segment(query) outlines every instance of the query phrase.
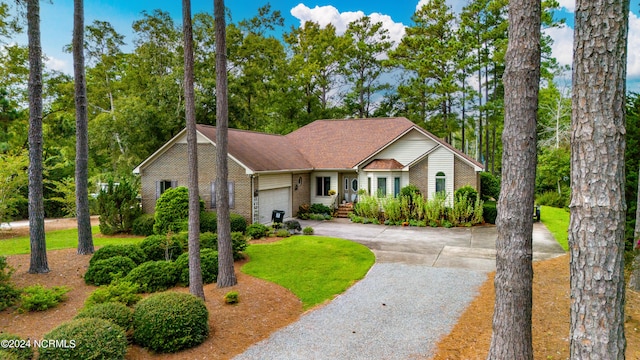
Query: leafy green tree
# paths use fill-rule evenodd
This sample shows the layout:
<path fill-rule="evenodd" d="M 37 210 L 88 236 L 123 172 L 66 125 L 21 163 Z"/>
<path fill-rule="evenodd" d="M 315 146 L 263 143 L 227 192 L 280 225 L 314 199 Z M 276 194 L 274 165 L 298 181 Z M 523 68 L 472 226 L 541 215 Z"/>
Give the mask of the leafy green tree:
<path fill-rule="evenodd" d="M 6 153 L 4 154 L 0 153 L 0 223 L 8 222 L 14 219 L 14 216 L 18 214 L 18 204 L 24 201 L 23 189 L 27 186 L 27 170 L 28 157 L 23 153 L 14 154 Z"/>
<path fill-rule="evenodd" d="M 381 22 L 374 22 L 367 15 L 349 24 L 345 34 L 348 41 L 348 45 L 344 52 L 344 56 L 347 60 L 340 70 L 350 88 L 344 99 L 346 112 L 350 115 L 362 118 L 370 117 L 374 110 L 374 97 L 382 91 L 389 88 L 388 84 L 380 82 L 385 69 L 381 57 L 387 53 L 393 45 L 388 32 Z"/>

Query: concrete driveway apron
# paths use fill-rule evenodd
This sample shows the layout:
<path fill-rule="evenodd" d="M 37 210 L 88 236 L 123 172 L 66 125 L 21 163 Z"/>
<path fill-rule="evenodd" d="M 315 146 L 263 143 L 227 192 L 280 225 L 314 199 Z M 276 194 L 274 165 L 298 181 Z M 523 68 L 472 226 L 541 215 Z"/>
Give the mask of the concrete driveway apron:
<path fill-rule="evenodd" d="M 495 226 L 479 226 L 467 228 L 451 228 L 407 227 L 352 223 L 347 219 L 334 219 L 330 221 L 301 221 L 302 227 L 309 226 L 314 227 L 314 234 L 353 240 L 370 248 L 376 256 L 376 263 L 400 263 L 435 267 L 458 268 L 482 271 L 495 271 L 495 265 L 497 230 Z M 541 223 L 534 223 L 533 236 L 533 255 L 534 261 L 548 259 L 559 256 L 565 253 L 545 226 Z"/>

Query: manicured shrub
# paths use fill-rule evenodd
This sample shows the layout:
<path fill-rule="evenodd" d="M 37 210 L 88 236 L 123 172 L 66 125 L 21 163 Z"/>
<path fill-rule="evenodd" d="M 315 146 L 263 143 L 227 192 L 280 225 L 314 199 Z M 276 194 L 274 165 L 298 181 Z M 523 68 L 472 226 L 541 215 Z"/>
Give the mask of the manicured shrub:
<path fill-rule="evenodd" d="M 193 347 L 205 341 L 209 333 L 208 312 L 203 300 L 190 294 L 173 292 L 167 292 L 150 296 L 139 303 L 136 307 L 134 313 L 134 343 L 154 351 L 163 353 L 174 352 Z"/>
<path fill-rule="evenodd" d="M 267 235 L 269 230 L 268 227 L 262 224 L 258 223 L 253 223 L 247 227 L 246 234 L 252 239 L 259 239 L 266 236 Z"/>
<path fill-rule="evenodd" d="M 134 261 L 127 257 L 123 256 L 115 256 L 103 260 L 99 260 L 90 265 L 86 272 L 84 277 L 85 283 L 99 286 L 100 285 L 108 285 L 115 279 L 124 277 L 137 266 Z"/>
<path fill-rule="evenodd" d="M 313 235 L 314 233 L 314 229 L 312 227 L 308 226 L 306 227 L 302 230 L 304 235 Z"/>
<path fill-rule="evenodd" d="M 475 201 L 478 196 L 478 192 L 472 187 L 468 185 L 461 187 L 455 191 L 454 196 L 454 201 L 463 197 L 465 197 L 470 201 L 475 202 Z"/>
<path fill-rule="evenodd" d="M 205 232 L 200 234 L 200 245 L 201 249 L 210 249 L 217 250 L 217 234 L 209 232 Z"/>
<path fill-rule="evenodd" d="M 231 235 L 233 257 L 235 261 L 244 259 L 244 255 L 241 253 L 247 248 L 248 244 L 246 238 L 246 237 L 243 233 L 239 232 L 232 232 Z"/>
<path fill-rule="evenodd" d="M 536 196 L 536 204 L 541 205 L 554 207 L 559 208 L 563 208 L 567 207 L 568 202 L 568 198 L 561 194 L 556 191 L 547 191 L 543 193 Z"/>
<path fill-rule="evenodd" d="M 155 223 L 155 219 L 153 214 L 143 214 L 134 220 L 132 227 L 132 232 L 134 235 L 145 236 L 149 236 L 154 234 L 154 230 L 153 228 Z"/>
<path fill-rule="evenodd" d="M 20 299 L 20 305 L 18 309 L 19 312 L 38 311 L 43 311 L 54 307 L 66 299 L 66 294 L 70 289 L 66 287 L 55 286 L 48 289 L 39 284 L 36 284 L 22 289 L 22 293 Z"/>
<path fill-rule="evenodd" d="M 118 302 L 130 307 L 143 298 L 138 294 L 140 286 L 129 281 L 126 281 L 119 279 L 106 286 L 102 286 L 92 292 L 86 300 L 85 303 L 85 307 L 90 307 L 98 304 L 114 302 Z"/>
<path fill-rule="evenodd" d="M 127 348 L 127 340 L 125 331 L 120 327 L 107 320 L 96 318 L 83 318 L 66 322 L 44 335 L 43 340 L 57 340 L 59 344 L 66 344 L 66 346 L 39 347 L 39 360 L 59 360 L 110 359 L 124 359 Z"/>
<path fill-rule="evenodd" d="M 480 172 L 480 190 L 481 198 L 486 201 L 492 198 L 495 200 L 498 200 L 501 185 L 500 184 L 500 178 L 487 172 Z"/>
<path fill-rule="evenodd" d="M 230 231 L 233 232 L 238 232 L 245 233 L 245 232 L 247 228 L 247 224 L 246 219 L 242 216 L 238 214 L 232 213 L 230 213 Z"/>
<path fill-rule="evenodd" d="M 175 263 L 170 261 L 150 261 L 142 264 L 132 270 L 124 279 L 125 280 L 139 285 L 139 292 L 149 292 L 163 291 L 176 285 L 178 280 L 178 269 Z"/>
<path fill-rule="evenodd" d="M 75 319 L 88 318 L 97 318 L 107 320 L 127 331 L 131 330 L 133 325 L 133 310 L 122 303 L 116 302 L 109 302 L 100 304 L 81 310 L 75 317 Z"/>
<path fill-rule="evenodd" d="M 139 246 L 132 244 L 109 244 L 111 245 L 106 245 L 96 251 L 92 256 L 89 263 L 90 266 L 94 264 L 99 260 L 103 260 L 117 256 L 122 256 L 127 257 L 133 261 L 137 265 L 138 265 L 146 261 L 146 255 Z"/>
<path fill-rule="evenodd" d="M 20 297 L 20 292 L 10 281 L 11 276 L 15 270 L 7 264 L 6 257 L 0 255 L 0 312 L 6 308 L 15 304 Z"/>
<path fill-rule="evenodd" d="M 112 179 L 108 181 L 106 188 L 101 190 L 97 198 L 97 204 L 99 216 L 99 227 L 102 234 L 109 235 L 122 232 L 128 232 L 132 230 L 134 220 L 139 217 L 142 212 L 138 198 L 137 199 L 139 186 L 135 180 L 121 179 L 117 183 Z"/>
<path fill-rule="evenodd" d="M 33 359 L 34 354 L 32 346 L 9 346 L 7 347 L 0 347 L 0 359 L 13 360 L 13 359 L 20 360 L 29 360 Z M 28 344 L 27 340 L 23 339 L 17 335 L 9 333 L 0 333 L 0 342 L 5 340 L 9 341 L 11 345 L 16 345 Z"/>
<path fill-rule="evenodd" d="M 332 213 L 332 209 L 324 204 L 317 203 L 311 205 L 309 211 L 310 213 L 321 214 L 330 214 Z"/>
<path fill-rule="evenodd" d="M 309 219 L 310 209 L 310 204 L 301 204 L 299 207 L 298 211 L 297 216 L 299 219 L 305 220 Z"/>
<path fill-rule="evenodd" d="M 171 188 L 165 191 L 156 202 L 154 232 L 156 234 L 165 234 L 169 232 L 177 233 L 188 229 L 183 229 L 185 221 L 188 219 L 188 204 L 189 200 L 188 189 L 185 187 Z M 204 210 L 204 203 L 200 198 L 200 211 Z"/>
<path fill-rule="evenodd" d="M 218 252 L 212 249 L 205 248 L 200 250 L 201 266 L 202 277 L 205 284 L 216 282 L 218 274 Z M 189 284 L 189 260 L 188 253 L 183 253 L 175 262 L 179 272 L 178 284 L 179 283 L 187 287 Z"/>
<path fill-rule="evenodd" d="M 217 231 L 217 215 L 215 212 L 201 211 L 200 214 L 200 232 L 203 233 L 207 232 L 216 233 Z"/>
<path fill-rule="evenodd" d="M 497 211 L 496 202 L 492 201 L 486 201 L 483 205 L 483 216 L 484 220 L 486 223 L 495 224 L 497 216 Z"/>
<path fill-rule="evenodd" d="M 239 295 L 238 291 L 231 291 L 224 295 L 224 300 L 226 304 L 237 304 L 239 301 Z"/>
<path fill-rule="evenodd" d="M 183 251 L 184 245 L 180 242 L 180 237 L 175 235 L 167 236 L 169 235 L 152 235 L 144 239 L 139 245 L 146 257 L 146 261 L 175 260 Z"/>
<path fill-rule="evenodd" d="M 290 236 L 290 234 L 288 230 L 284 229 L 280 229 L 276 231 L 275 235 L 276 237 L 280 237 L 285 238 Z"/>

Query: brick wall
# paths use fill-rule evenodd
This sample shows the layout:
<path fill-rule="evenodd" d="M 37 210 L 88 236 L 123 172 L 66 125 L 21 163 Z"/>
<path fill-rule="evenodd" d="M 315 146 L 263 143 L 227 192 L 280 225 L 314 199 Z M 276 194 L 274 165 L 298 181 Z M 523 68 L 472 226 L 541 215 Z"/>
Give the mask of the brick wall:
<path fill-rule="evenodd" d="M 454 189 L 458 189 L 466 185 L 469 185 L 479 191 L 478 174 L 474 170 L 474 168 L 465 162 L 461 160 L 457 157 L 454 157 Z"/>
<path fill-rule="evenodd" d="M 178 186 L 188 186 L 187 157 L 187 144 L 177 143 L 172 146 L 141 171 L 142 199 L 142 205 L 145 213 L 154 213 L 156 198 L 156 182 L 163 180 L 177 181 Z M 250 223 L 251 219 L 251 186 L 250 177 L 245 172 L 244 168 L 232 160 L 228 161 L 229 172 L 229 181 L 235 181 L 235 207 L 230 211 L 243 215 Z M 205 203 L 205 207 L 209 210 L 211 203 L 211 184 L 215 179 L 216 174 L 215 147 L 210 144 L 198 144 L 199 194 Z"/>
<path fill-rule="evenodd" d="M 305 173 L 303 174 L 292 174 L 292 183 L 293 187 L 292 196 L 292 216 L 297 216 L 298 210 L 300 205 L 305 204 L 309 204 L 310 200 L 310 173 Z M 302 180 L 300 185 L 298 182 L 300 177 Z"/>
<path fill-rule="evenodd" d="M 421 161 L 410 168 L 409 173 L 409 183 L 415 185 L 419 189 L 422 194 L 428 194 L 428 156 Z"/>

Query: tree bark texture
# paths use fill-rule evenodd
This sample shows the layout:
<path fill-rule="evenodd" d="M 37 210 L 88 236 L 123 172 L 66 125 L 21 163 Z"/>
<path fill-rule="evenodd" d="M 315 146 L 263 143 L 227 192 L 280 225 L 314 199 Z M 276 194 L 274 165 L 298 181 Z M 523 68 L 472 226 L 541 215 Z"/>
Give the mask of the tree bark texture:
<path fill-rule="evenodd" d="M 626 51 L 629 4 L 628 0 L 578 0 L 576 4 L 574 43 L 571 154 L 571 214 L 569 231 L 571 288 L 571 322 L 570 347 L 571 359 L 623 359 L 626 345 L 624 330 L 624 286 L 623 263 L 626 205 L 624 195 L 625 167 L 624 157 L 625 141 L 625 103 Z"/>
<path fill-rule="evenodd" d="M 193 39 L 191 13 L 191 4 L 190 0 L 182 0 L 183 20 L 184 52 L 184 73 L 185 105 L 185 113 L 187 133 L 188 157 L 188 178 L 189 200 L 188 238 L 189 268 L 189 289 L 190 293 L 203 299 L 205 298 L 203 287 L 203 283 L 201 265 L 199 232 L 200 234 L 200 211 L 198 177 L 197 139 L 195 109 Z"/>
<path fill-rule="evenodd" d="M 88 155 L 89 151 L 88 140 L 88 127 L 87 96 L 85 70 L 84 45 L 84 13 L 83 0 L 74 0 L 74 22 L 72 48 L 73 48 L 75 89 L 76 127 L 76 167 L 75 172 L 76 194 L 76 211 L 78 230 L 78 242 L 77 253 L 81 255 L 91 254 L 95 251 L 92 237 L 89 205 L 88 184 Z"/>
<path fill-rule="evenodd" d="M 228 186 L 228 100 L 226 42 L 226 28 L 224 0 L 214 0 L 215 35 L 216 57 L 216 164 L 217 168 L 216 187 L 217 224 L 218 240 L 219 273 L 216 287 L 221 288 L 237 285 L 237 281 L 234 270 L 230 231 L 229 199 Z"/>
<path fill-rule="evenodd" d="M 636 254 L 633 261 L 633 270 L 629 280 L 630 282 L 629 287 L 636 291 L 640 291 L 640 253 L 638 250 L 640 247 L 639 241 L 640 243 L 640 168 L 639 166 L 638 186 L 638 190 L 637 195 L 635 225 L 633 238 L 634 244 L 634 249 L 636 250 Z"/>
<path fill-rule="evenodd" d="M 536 133 L 539 83 L 540 79 L 540 45 L 541 5 L 539 0 L 513 0 L 509 6 L 509 41 L 505 59 L 504 88 L 505 117 L 503 134 L 502 185 L 498 206 L 497 227 L 498 231 L 495 285 L 496 296 L 493 320 L 493 332 L 488 359 L 533 359 L 531 323 L 532 305 L 532 243 L 534 192 L 537 157 L 536 153 L 537 139 Z"/>
<path fill-rule="evenodd" d="M 28 204 L 31 252 L 29 273 L 48 273 L 49 269 L 47 260 L 44 221 L 43 186 L 43 146 L 42 123 L 43 102 L 42 97 L 42 58 L 40 32 L 40 9 L 38 0 L 27 0 L 27 9 L 28 42 L 29 60 L 29 80 L 28 84 L 29 94 L 29 129 L 28 133 L 29 151 L 29 167 Z"/>

